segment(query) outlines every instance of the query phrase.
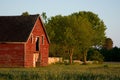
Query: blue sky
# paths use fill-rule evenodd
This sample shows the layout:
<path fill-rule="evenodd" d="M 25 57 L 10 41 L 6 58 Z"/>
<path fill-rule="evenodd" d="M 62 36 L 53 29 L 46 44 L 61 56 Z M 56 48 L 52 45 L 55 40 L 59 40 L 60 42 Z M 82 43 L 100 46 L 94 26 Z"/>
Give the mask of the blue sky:
<path fill-rule="evenodd" d="M 54 16 L 59 14 L 64 15 L 68 15 L 75 12 L 84 11 L 91 11 L 97 14 L 104 22 L 107 27 L 106 34 L 106 36 L 112 38 L 112 39 L 114 42 L 114 47 L 115 45 L 119 47 L 120 47 L 120 36 L 119 38 L 120 32 L 120 4 L 120 0 L 0 0 L 0 16 L 16 15 L 20 15 L 24 12 L 27 11 L 31 14 L 40 14 L 45 11 L 48 17 Z"/>

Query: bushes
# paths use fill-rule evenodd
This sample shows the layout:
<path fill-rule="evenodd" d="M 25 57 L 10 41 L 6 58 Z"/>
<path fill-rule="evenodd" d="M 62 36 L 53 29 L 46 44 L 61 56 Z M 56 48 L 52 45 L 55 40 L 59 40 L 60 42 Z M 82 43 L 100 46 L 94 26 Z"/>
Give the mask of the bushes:
<path fill-rule="evenodd" d="M 99 63 L 102 63 L 104 59 L 103 55 L 98 51 L 93 49 L 89 51 L 88 54 L 88 60 L 97 61 L 99 61 Z"/>

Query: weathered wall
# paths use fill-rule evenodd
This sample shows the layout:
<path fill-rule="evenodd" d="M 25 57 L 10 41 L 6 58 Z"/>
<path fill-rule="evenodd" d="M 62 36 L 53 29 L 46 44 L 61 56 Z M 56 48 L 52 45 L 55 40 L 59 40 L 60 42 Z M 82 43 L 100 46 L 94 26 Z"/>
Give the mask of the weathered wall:
<path fill-rule="evenodd" d="M 10 43 L 3 43 L 5 44 L 1 43 L 0 44 L 0 67 L 23 67 L 24 65 L 24 44 L 12 43 L 14 44 Z"/>
<path fill-rule="evenodd" d="M 47 38 L 47 37 L 43 28 L 42 29 L 42 24 L 39 18 L 38 18 L 34 26 L 34 29 L 33 29 L 31 34 L 30 35 L 28 40 L 25 46 L 26 49 L 25 54 L 25 67 L 35 67 L 34 64 L 35 62 L 33 61 L 35 60 L 34 57 L 35 59 L 34 54 L 38 53 L 39 54 L 39 58 L 37 62 L 37 65 L 40 66 L 47 66 L 48 64 L 48 59 L 49 45 Z M 39 51 L 36 51 L 36 38 L 39 37 Z M 42 37 L 44 37 L 44 42 L 42 42 Z"/>

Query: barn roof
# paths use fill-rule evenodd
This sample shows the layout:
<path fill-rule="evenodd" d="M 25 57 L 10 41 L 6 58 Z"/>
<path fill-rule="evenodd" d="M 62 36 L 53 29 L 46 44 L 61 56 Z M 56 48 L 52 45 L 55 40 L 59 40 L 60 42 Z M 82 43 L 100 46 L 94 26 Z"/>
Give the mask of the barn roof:
<path fill-rule="evenodd" d="M 27 16 L 0 16 L 0 42 L 26 42 L 33 28 L 36 21 L 39 16 L 40 15 L 31 15 Z"/>

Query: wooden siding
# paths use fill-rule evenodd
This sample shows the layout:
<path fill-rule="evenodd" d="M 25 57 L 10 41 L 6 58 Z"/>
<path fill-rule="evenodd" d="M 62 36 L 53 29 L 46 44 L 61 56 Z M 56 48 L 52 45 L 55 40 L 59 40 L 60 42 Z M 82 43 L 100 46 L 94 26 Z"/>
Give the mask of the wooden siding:
<path fill-rule="evenodd" d="M 11 43 L 8 44 L 3 43 L 5 44 L 1 43 L 0 43 L 0 67 L 23 67 L 24 65 L 24 44 L 18 44 L 16 43 L 12 44 L 13 43 L 9 44 Z"/>
<path fill-rule="evenodd" d="M 34 57 L 34 54 L 37 54 L 35 53 L 39 54 L 39 55 L 38 61 L 36 61 L 36 66 L 47 66 L 48 64 L 48 57 L 49 47 L 49 43 L 43 27 L 41 26 L 43 26 L 40 20 L 40 18 L 38 18 L 35 24 L 31 34 L 30 34 L 29 38 L 26 43 L 25 48 L 25 67 L 31 67 L 29 66 L 34 67 L 35 67 L 34 64 L 35 62 L 34 61 L 35 59 L 34 58 L 38 57 L 38 56 Z M 39 51 L 36 51 L 36 40 L 38 36 L 39 38 Z M 42 40 L 43 36 L 44 38 L 44 43 Z"/>

